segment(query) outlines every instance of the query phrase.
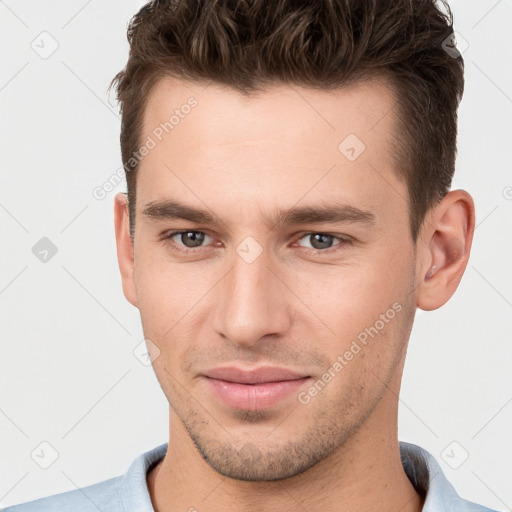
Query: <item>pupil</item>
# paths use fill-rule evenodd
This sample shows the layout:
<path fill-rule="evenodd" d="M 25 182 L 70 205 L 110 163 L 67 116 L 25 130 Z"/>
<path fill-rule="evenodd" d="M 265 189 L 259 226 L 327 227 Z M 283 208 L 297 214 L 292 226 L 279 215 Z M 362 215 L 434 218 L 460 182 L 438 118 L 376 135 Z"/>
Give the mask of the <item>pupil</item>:
<path fill-rule="evenodd" d="M 204 239 L 204 235 L 203 233 L 195 232 L 187 232 L 181 234 L 181 239 L 184 244 L 188 247 L 195 247 L 200 246 Z"/>
<path fill-rule="evenodd" d="M 330 235 L 318 233 L 317 234 L 311 235 L 311 245 L 316 249 L 325 249 L 330 247 L 332 240 L 332 236 Z"/>

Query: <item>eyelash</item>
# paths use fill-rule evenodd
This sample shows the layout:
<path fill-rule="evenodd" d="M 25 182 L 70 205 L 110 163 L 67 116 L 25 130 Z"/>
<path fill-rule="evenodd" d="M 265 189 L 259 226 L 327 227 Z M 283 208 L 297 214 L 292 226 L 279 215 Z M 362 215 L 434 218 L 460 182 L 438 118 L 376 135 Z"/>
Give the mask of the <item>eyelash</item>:
<path fill-rule="evenodd" d="M 352 239 L 331 233 L 323 232 L 305 232 L 300 235 L 297 240 L 298 241 L 308 236 L 319 234 L 326 235 L 338 240 L 340 242 L 327 249 L 322 250 L 320 249 L 303 248 L 311 252 L 315 255 L 321 255 L 330 254 L 338 250 L 343 246 L 352 245 L 353 241 Z M 185 248 L 176 243 L 171 240 L 174 236 L 186 233 L 201 233 L 209 236 L 207 233 L 196 230 L 178 230 L 167 233 L 164 238 L 166 242 L 172 245 L 173 249 L 183 254 L 195 253 L 199 249 L 203 248 L 203 245 L 196 248 Z"/>

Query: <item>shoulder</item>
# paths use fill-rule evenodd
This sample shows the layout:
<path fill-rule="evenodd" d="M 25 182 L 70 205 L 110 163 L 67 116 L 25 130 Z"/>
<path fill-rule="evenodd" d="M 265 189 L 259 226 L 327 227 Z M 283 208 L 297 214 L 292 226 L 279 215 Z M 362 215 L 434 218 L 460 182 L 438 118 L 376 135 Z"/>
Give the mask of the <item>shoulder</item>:
<path fill-rule="evenodd" d="M 3 509 L 3 512 L 71 512 L 77 511 L 84 512 L 98 512 L 98 510 L 105 512 L 122 512 L 123 509 L 120 492 L 120 487 L 123 477 L 121 476 L 82 488 L 35 500 Z"/>
<path fill-rule="evenodd" d="M 146 477 L 148 470 L 163 458 L 167 450 L 168 444 L 164 443 L 140 455 L 133 461 L 125 474 L 85 487 L 5 508 L 2 512 L 122 512 L 134 510 L 142 512 L 154 512 L 147 487 Z"/>

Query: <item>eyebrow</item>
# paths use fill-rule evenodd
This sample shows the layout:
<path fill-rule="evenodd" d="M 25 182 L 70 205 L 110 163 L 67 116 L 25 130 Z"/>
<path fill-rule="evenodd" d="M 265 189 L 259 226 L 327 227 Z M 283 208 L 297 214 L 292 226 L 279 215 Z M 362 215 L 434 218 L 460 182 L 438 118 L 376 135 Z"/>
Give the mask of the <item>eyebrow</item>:
<path fill-rule="evenodd" d="M 371 212 L 348 205 L 332 204 L 323 204 L 315 206 L 295 207 L 288 210 L 279 210 L 268 219 L 267 224 L 273 228 L 287 225 L 325 223 L 352 223 L 357 222 L 372 225 L 375 221 L 375 215 Z M 147 203 L 142 212 L 145 217 L 157 220 L 167 220 L 180 219 L 199 224 L 225 224 L 219 217 L 209 211 L 185 205 L 174 200 L 158 200 Z"/>

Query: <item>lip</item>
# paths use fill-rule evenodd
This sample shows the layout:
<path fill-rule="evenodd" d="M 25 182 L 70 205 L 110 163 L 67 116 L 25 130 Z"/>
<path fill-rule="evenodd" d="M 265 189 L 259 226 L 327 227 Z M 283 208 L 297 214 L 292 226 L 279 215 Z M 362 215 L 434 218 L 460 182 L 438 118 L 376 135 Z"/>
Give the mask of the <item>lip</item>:
<path fill-rule="evenodd" d="M 267 366 L 249 369 L 244 369 L 232 366 L 230 367 L 220 367 L 207 371 L 204 375 L 209 378 L 221 380 L 229 382 L 244 384 L 257 384 L 275 382 L 296 380 L 308 377 L 308 375 L 292 371 L 286 368 Z"/>
<path fill-rule="evenodd" d="M 267 366 L 254 369 L 244 369 L 236 367 L 228 367 L 216 368 L 205 372 L 203 376 L 210 391 L 227 406 L 232 408 L 255 411 L 270 407 L 295 392 L 309 380 L 310 376 L 289 370 L 285 368 Z"/>

